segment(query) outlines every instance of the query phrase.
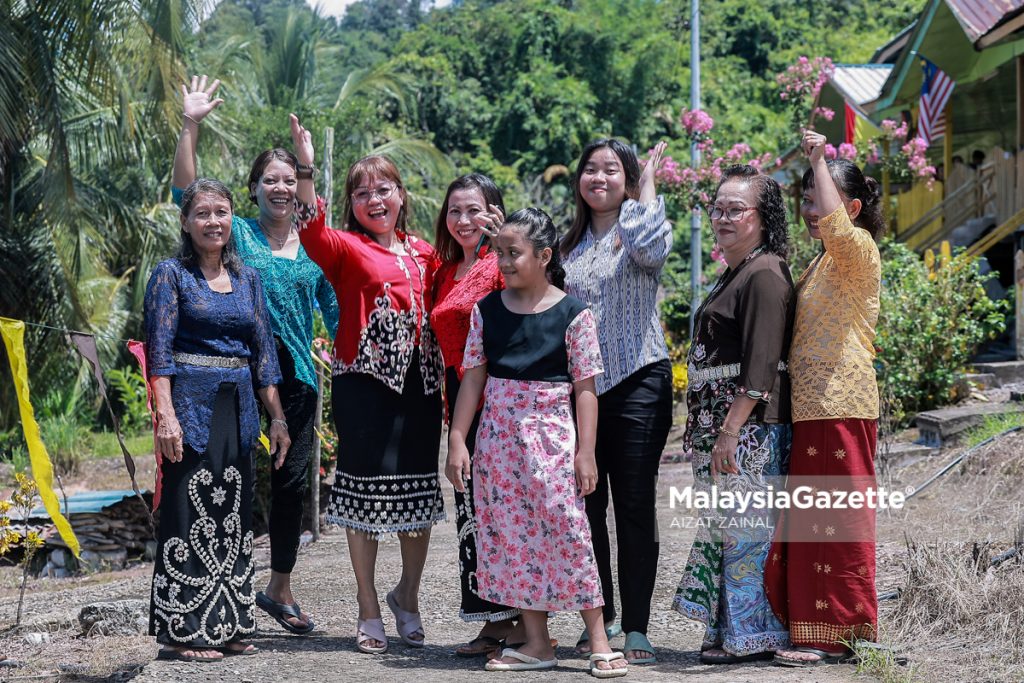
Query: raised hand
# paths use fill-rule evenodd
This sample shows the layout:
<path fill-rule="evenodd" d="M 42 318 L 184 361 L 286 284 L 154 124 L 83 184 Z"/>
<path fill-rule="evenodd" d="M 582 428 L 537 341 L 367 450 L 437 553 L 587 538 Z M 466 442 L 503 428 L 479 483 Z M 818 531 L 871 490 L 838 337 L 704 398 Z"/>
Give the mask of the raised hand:
<path fill-rule="evenodd" d="M 197 76 L 193 75 L 189 85 L 182 84 L 181 88 L 183 95 L 183 113 L 186 119 L 189 119 L 198 124 L 212 111 L 225 101 L 221 98 L 212 99 L 214 94 L 221 84 L 220 79 L 216 79 L 207 87 L 207 75 Z"/>
<path fill-rule="evenodd" d="M 817 163 L 824 159 L 825 146 L 827 142 L 827 138 L 823 135 L 809 129 L 804 132 L 801 144 L 802 149 L 812 165 Z"/>
<path fill-rule="evenodd" d="M 295 114 L 290 114 L 289 118 L 294 151 L 299 163 L 305 165 L 313 165 L 314 161 L 314 149 L 310 131 L 302 126 L 298 118 Z"/>
<path fill-rule="evenodd" d="M 474 224 L 484 233 L 491 238 L 496 237 L 504 222 L 505 218 L 500 208 L 495 204 L 488 205 L 489 210 L 478 213 L 473 219 Z"/>
<path fill-rule="evenodd" d="M 667 142 L 659 141 L 650 152 L 650 156 L 642 172 L 640 183 L 640 194 L 639 201 L 646 203 L 653 201 L 656 196 L 656 173 L 660 169 L 667 146 Z"/>

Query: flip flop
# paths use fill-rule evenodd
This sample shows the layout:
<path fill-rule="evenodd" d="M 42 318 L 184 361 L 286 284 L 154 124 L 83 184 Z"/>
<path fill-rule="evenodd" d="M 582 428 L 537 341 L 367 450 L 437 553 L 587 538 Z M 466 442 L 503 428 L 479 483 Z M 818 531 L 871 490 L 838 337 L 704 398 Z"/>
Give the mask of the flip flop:
<path fill-rule="evenodd" d="M 357 649 L 362 652 L 369 654 L 380 654 L 385 652 L 388 648 L 388 640 L 384 628 L 383 621 L 379 618 L 373 619 L 357 619 L 357 628 L 356 639 Z M 363 644 L 372 640 L 381 642 L 385 645 L 376 647 Z"/>
<path fill-rule="evenodd" d="M 403 609 L 398 605 L 397 600 L 394 596 L 394 591 L 387 593 L 386 600 L 387 604 L 393 613 L 396 619 L 396 627 L 403 642 L 411 647 L 420 648 L 424 648 L 425 636 L 419 612 L 409 612 Z M 413 634 L 417 632 L 424 636 L 420 641 L 409 637 Z"/>
<path fill-rule="evenodd" d="M 490 651 L 495 654 L 490 658 L 499 659 L 501 656 L 500 651 L 506 648 L 517 649 L 526 645 L 526 641 L 515 643 L 510 643 L 505 640 L 500 640 L 498 646 Z M 549 638 L 550 647 L 554 650 L 558 648 L 558 640 L 554 638 Z"/>
<path fill-rule="evenodd" d="M 273 618 L 286 630 L 297 635 L 307 635 L 314 630 L 315 626 L 311 618 L 307 618 L 305 627 L 296 626 L 287 621 L 286 615 L 302 621 L 301 610 L 297 602 L 290 605 L 277 602 L 271 599 L 261 591 L 256 594 L 256 604 L 269 615 Z"/>
<path fill-rule="evenodd" d="M 485 671 L 517 671 L 540 670 L 553 668 L 558 665 L 558 659 L 543 660 L 523 654 L 517 650 L 506 648 L 502 651 L 501 656 L 516 659 L 519 663 L 508 663 L 488 661 L 485 667 Z"/>
<path fill-rule="evenodd" d="M 758 661 L 765 661 L 772 660 L 775 655 L 773 651 L 760 652 L 746 655 L 734 655 L 723 651 L 723 654 L 719 655 L 710 654 L 710 650 L 701 652 L 699 659 L 701 663 L 711 665 L 734 664 Z"/>
<path fill-rule="evenodd" d="M 167 648 L 162 648 L 158 651 L 157 658 L 159 660 L 189 662 L 211 662 L 220 661 L 224 657 L 202 657 L 191 654 L 186 654 L 175 649 Z M 193 648 L 196 649 L 210 649 L 208 648 Z"/>
<path fill-rule="evenodd" d="M 601 669 L 597 667 L 598 662 L 604 662 L 609 663 L 613 661 L 625 658 L 622 652 L 613 652 L 609 653 L 591 653 L 589 659 L 590 675 L 596 678 L 602 679 L 626 676 L 628 672 L 628 666 L 619 668 Z"/>
<path fill-rule="evenodd" d="M 614 622 L 610 624 L 606 624 L 605 629 L 606 635 L 609 640 L 622 634 L 622 630 L 620 625 Z M 580 653 L 579 648 L 583 645 L 589 642 L 589 634 L 585 628 L 576 644 L 575 648 L 579 654 L 588 654 L 586 653 Z"/>
<path fill-rule="evenodd" d="M 478 636 L 455 650 L 456 656 L 467 658 L 473 658 L 487 655 L 502 647 L 502 641 L 490 636 Z"/>
<path fill-rule="evenodd" d="M 252 656 L 260 653 L 260 648 L 250 643 L 244 648 L 239 650 L 226 647 L 221 650 L 225 657 L 242 656 Z"/>
<path fill-rule="evenodd" d="M 808 653 L 817 655 L 819 658 L 815 660 L 800 660 L 788 658 L 777 652 L 772 660 L 777 665 L 795 668 L 811 668 L 822 665 L 838 664 L 846 661 L 852 658 L 852 653 L 846 652 L 839 654 L 832 653 L 819 649 L 807 647 L 795 647 L 792 651 Z"/>
<path fill-rule="evenodd" d="M 646 635 L 642 633 L 634 631 L 626 634 L 624 645 L 622 649 L 623 653 L 634 651 L 638 651 L 650 653 L 650 657 L 642 657 L 631 659 L 626 656 L 627 662 L 631 665 L 641 665 L 652 664 L 657 662 L 654 649 Z"/>

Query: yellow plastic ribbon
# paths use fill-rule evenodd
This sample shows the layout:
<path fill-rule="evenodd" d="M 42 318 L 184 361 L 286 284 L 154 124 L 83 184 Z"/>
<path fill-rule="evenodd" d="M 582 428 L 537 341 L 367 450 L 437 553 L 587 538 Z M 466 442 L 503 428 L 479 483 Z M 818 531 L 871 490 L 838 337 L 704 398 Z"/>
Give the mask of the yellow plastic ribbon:
<path fill-rule="evenodd" d="M 259 440 L 261 444 L 268 453 L 270 453 L 270 443 L 268 437 L 261 431 L 259 436 Z"/>
<path fill-rule="evenodd" d="M 0 317 L 0 332 L 3 338 L 12 372 L 14 386 L 17 396 L 24 437 L 28 447 L 33 478 L 38 488 L 43 505 L 57 529 L 60 537 L 77 558 L 80 552 L 80 545 L 68 521 L 61 513 L 58 499 L 52 487 L 53 481 L 53 466 L 40 434 L 29 397 L 29 387 L 27 373 L 27 364 L 23 340 L 25 324 L 21 321 Z"/>

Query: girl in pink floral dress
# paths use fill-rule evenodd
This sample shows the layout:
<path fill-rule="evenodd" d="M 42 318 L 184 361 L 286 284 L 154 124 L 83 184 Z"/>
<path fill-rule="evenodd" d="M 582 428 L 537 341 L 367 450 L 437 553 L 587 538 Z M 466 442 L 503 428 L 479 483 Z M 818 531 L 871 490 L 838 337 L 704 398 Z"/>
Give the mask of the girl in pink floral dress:
<path fill-rule="evenodd" d="M 508 648 L 485 665 L 489 671 L 543 669 L 557 666 L 547 628 L 547 612 L 579 610 L 592 640 L 591 673 L 599 678 L 626 675 L 626 664 L 621 653 L 610 651 L 602 617 L 602 591 L 582 497 L 592 492 L 596 484 L 595 446 L 597 407 L 594 377 L 603 371 L 594 318 L 586 304 L 560 290 L 564 275 L 558 256 L 556 231 L 545 212 L 531 208 L 512 213 L 493 242 L 506 289 L 484 297 L 473 309 L 464 360 L 465 373 L 452 420 L 446 475 L 458 491 L 472 475 L 478 531 L 477 589 L 482 599 L 521 609 L 527 642 L 517 650 Z M 464 439 L 486 386 L 472 469 Z M 576 426 L 571 405 L 572 394 L 576 399 Z"/>

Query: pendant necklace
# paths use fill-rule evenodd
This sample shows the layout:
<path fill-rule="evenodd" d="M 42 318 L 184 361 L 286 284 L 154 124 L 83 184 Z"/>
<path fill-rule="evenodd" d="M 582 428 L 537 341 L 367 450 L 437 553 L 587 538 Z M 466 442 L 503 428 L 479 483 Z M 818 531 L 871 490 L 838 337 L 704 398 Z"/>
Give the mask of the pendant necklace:
<path fill-rule="evenodd" d="M 290 237 L 293 228 L 291 225 L 288 232 L 284 238 L 279 238 L 271 234 L 263 224 L 261 220 L 256 220 L 265 237 L 277 244 L 277 250 L 283 249 L 285 245 Z"/>

